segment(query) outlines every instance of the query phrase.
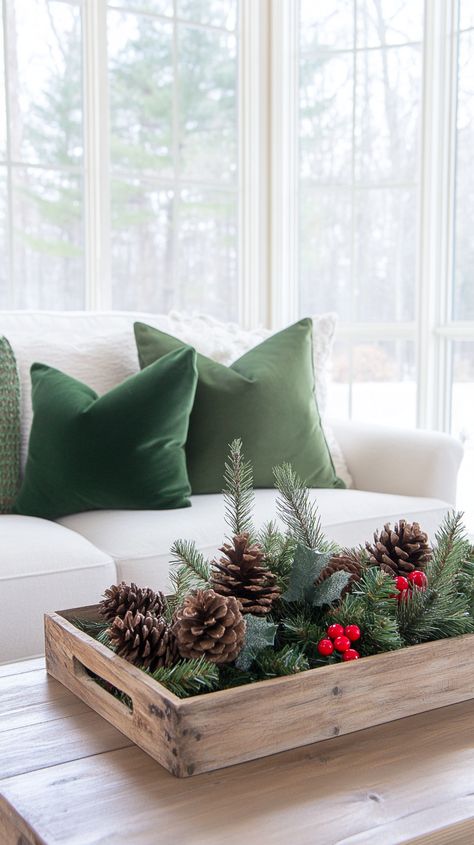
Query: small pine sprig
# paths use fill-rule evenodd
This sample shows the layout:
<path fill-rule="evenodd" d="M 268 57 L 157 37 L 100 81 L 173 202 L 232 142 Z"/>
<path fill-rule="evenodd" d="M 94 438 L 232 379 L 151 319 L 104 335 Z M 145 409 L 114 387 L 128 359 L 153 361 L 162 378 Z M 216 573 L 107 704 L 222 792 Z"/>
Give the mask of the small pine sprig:
<path fill-rule="evenodd" d="M 287 644 L 279 652 L 272 649 L 266 649 L 258 654 L 253 667 L 253 673 L 256 680 L 289 675 L 308 670 L 310 667 L 309 662 L 304 652 L 294 645 Z"/>
<path fill-rule="evenodd" d="M 323 552 L 336 551 L 336 545 L 327 540 L 323 534 L 321 522 L 316 503 L 310 501 L 309 492 L 289 463 L 285 463 L 273 469 L 277 489 L 280 495 L 277 501 L 277 512 L 285 525 L 290 536 L 299 543 L 309 548 Z"/>
<path fill-rule="evenodd" d="M 399 603 L 398 618 L 401 635 L 407 645 L 437 639 L 461 635 L 474 630 L 474 620 L 471 614 L 473 585 L 472 573 L 468 564 L 469 554 L 469 543 L 466 539 L 460 513 L 450 513 L 445 518 L 436 535 L 433 556 L 426 568 L 427 589 L 414 589 L 406 596 L 406 600 Z"/>
<path fill-rule="evenodd" d="M 296 645 L 305 653 L 314 654 L 318 643 L 325 635 L 325 628 L 314 620 L 314 614 L 310 608 L 306 607 L 302 609 L 297 609 L 292 613 L 281 619 L 280 623 L 279 636 L 283 641 Z"/>
<path fill-rule="evenodd" d="M 217 665 L 202 658 L 193 660 L 182 660 L 169 667 L 160 667 L 149 675 L 180 698 L 184 698 L 213 691 L 219 686 L 219 673 Z"/>
<path fill-rule="evenodd" d="M 247 532 L 252 539 L 254 532 L 252 516 L 255 495 L 253 487 L 253 471 L 251 463 L 244 459 L 241 439 L 235 439 L 229 446 L 229 457 L 225 464 L 224 480 L 225 484 L 223 492 L 225 509 L 225 520 L 230 529 L 232 536 Z"/>
<path fill-rule="evenodd" d="M 358 625 L 362 632 L 362 637 L 356 649 L 363 655 L 368 655 L 390 650 L 401 648 L 403 644 L 397 622 L 397 607 L 398 603 L 394 597 L 394 585 L 393 578 L 385 573 L 377 567 L 369 567 L 363 573 L 359 582 L 355 584 L 351 592 L 345 595 L 339 607 L 328 616 L 327 620 L 328 624 L 335 621 L 343 625 L 354 624 Z"/>
<path fill-rule="evenodd" d="M 274 521 L 270 521 L 264 525 L 259 534 L 257 540 L 265 552 L 265 561 L 266 565 L 277 578 L 278 585 L 283 591 L 287 588 L 289 576 L 292 568 L 293 561 L 296 545 L 296 541 L 290 536 L 281 532 Z"/>
<path fill-rule="evenodd" d="M 174 542 L 171 551 L 172 559 L 171 563 L 174 567 L 170 573 L 170 579 L 173 589 L 173 593 L 168 599 L 166 610 L 166 618 L 170 621 L 177 607 L 181 605 L 186 595 L 194 589 L 205 589 L 209 587 L 211 572 L 211 564 L 198 549 L 193 541 L 179 539 Z"/>

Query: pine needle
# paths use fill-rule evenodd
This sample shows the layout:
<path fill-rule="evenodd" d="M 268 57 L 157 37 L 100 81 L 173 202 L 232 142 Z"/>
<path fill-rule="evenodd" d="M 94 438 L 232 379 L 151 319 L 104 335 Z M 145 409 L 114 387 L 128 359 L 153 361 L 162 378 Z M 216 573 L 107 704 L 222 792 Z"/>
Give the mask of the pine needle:
<path fill-rule="evenodd" d="M 225 466 L 224 479 L 225 485 L 223 490 L 225 509 L 225 520 L 230 529 L 232 536 L 242 533 L 247 532 L 252 536 L 254 532 L 252 517 L 254 502 L 253 477 L 253 471 L 251 463 L 245 460 L 242 451 L 242 443 L 241 439 L 235 439 L 229 446 L 229 456 Z"/>
<path fill-rule="evenodd" d="M 173 589 L 173 593 L 168 599 L 167 606 L 165 612 L 168 621 L 172 618 L 174 611 L 182 602 L 188 593 L 196 589 L 208 589 L 211 573 L 211 566 L 202 553 L 198 551 L 194 541 L 178 539 L 173 545 L 171 551 L 172 559 L 171 563 L 175 568 L 170 571 L 170 579 Z"/>
<path fill-rule="evenodd" d="M 324 537 L 316 503 L 310 501 L 309 492 L 289 463 L 285 463 L 273 469 L 276 485 L 280 495 L 277 501 L 277 510 L 290 535 L 299 543 L 309 548 L 323 552 L 334 551 L 337 547 Z"/>
<path fill-rule="evenodd" d="M 213 691 L 219 686 L 219 671 L 216 664 L 201 658 L 196 660 L 183 660 L 170 667 L 162 667 L 148 674 L 176 695 L 181 698 Z"/>

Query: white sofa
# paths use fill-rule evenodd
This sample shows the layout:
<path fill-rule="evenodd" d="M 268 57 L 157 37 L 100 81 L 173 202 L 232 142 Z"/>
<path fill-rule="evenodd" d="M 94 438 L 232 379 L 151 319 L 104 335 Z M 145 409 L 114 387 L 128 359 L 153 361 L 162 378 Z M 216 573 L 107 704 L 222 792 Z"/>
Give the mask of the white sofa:
<path fill-rule="evenodd" d="M 54 522 L 16 515 L 0 515 L 0 663 L 41 654 L 43 647 L 42 632 L 44 611 L 96 603 L 105 587 L 120 578 L 166 591 L 168 584 L 169 550 L 176 537 L 195 539 L 201 551 L 214 556 L 226 533 L 221 495 L 192 496 L 192 508 L 167 511 L 97 511 L 71 515 Z M 448 435 L 334 421 L 333 428 L 353 480 L 353 490 L 313 490 L 327 536 L 346 546 L 364 543 L 376 528 L 405 516 L 419 521 L 431 536 L 455 500 L 457 474 L 462 455 L 461 444 Z M 36 360 L 55 366 L 84 381 L 101 393 L 139 369 L 131 327 L 134 319 L 144 320 L 195 344 L 202 351 L 211 355 L 210 340 L 213 334 L 221 353 L 223 342 L 230 360 L 265 336 L 267 332 L 243 333 L 207 320 L 206 327 L 178 317 L 142 314 L 78 314 L 0 312 L 0 333 L 9 338 L 18 360 L 22 384 L 22 428 L 24 461 L 31 418 L 29 386 L 29 365 Z M 275 490 L 257 490 L 256 495 L 256 521 L 261 524 L 275 515 Z"/>

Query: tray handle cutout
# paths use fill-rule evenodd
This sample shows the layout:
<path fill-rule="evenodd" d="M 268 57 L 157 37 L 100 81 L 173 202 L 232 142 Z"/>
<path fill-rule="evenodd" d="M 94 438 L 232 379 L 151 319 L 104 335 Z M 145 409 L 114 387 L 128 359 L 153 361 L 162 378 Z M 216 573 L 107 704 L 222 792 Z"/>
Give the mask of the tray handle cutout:
<path fill-rule="evenodd" d="M 73 657 L 73 671 L 75 676 L 81 679 L 81 683 L 85 683 L 99 695 L 104 694 L 113 699 L 120 708 L 129 715 L 133 715 L 134 707 L 132 697 L 88 667 L 74 655 Z"/>

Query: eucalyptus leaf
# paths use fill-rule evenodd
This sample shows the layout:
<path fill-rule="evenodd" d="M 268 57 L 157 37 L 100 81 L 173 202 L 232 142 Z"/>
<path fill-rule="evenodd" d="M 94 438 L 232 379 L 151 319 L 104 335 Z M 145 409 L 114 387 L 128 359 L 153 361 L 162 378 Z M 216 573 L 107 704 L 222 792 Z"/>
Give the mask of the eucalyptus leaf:
<path fill-rule="evenodd" d="M 299 602 L 313 604 L 316 590 L 315 582 L 330 560 L 332 555 L 328 553 L 322 553 L 299 544 L 296 549 L 292 567 L 289 578 L 289 583 L 288 590 L 282 595 L 282 599 L 287 602 Z"/>
<path fill-rule="evenodd" d="M 340 599 L 342 592 L 347 585 L 351 577 L 350 573 L 343 571 L 337 571 L 332 574 L 316 587 L 313 599 L 313 606 L 320 607 L 327 604 L 328 605 L 335 601 Z"/>
<path fill-rule="evenodd" d="M 253 661 L 260 651 L 269 647 L 273 647 L 277 629 L 277 625 L 270 622 L 265 619 L 248 614 L 245 618 L 246 620 L 246 633 L 244 645 L 234 665 L 242 671 L 248 670 Z"/>

